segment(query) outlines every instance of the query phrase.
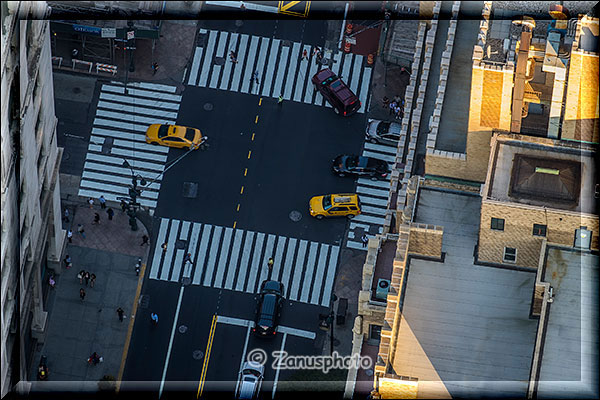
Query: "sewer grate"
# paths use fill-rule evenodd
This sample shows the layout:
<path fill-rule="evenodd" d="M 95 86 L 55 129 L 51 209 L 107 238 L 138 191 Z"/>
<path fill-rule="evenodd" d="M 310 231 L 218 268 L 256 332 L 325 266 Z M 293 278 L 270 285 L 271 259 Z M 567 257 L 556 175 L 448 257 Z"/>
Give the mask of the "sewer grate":
<path fill-rule="evenodd" d="M 198 183 L 192 182 L 184 182 L 183 187 L 183 194 L 182 192 L 183 197 L 190 198 L 196 198 L 198 193 Z"/>

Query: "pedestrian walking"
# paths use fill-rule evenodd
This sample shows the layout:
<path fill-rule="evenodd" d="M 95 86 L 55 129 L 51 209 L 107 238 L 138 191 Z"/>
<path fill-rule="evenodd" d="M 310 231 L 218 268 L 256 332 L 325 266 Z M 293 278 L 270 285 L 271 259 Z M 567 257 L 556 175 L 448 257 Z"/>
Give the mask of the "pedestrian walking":
<path fill-rule="evenodd" d="M 319 47 L 315 47 L 313 50 L 313 52 L 312 56 L 315 57 L 318 53 L 319 55 L 320 51 Z"/>
<path fill-rule="evenodd" d="M 68 254 L 64 257 L 66 258 L 62 261 L 64 261 L 66 269 L 67 269 L 71 268 L 72 264 L 72 262 L 70 256 Z"/>
<path fill-rule="evenodd" d="M 301 57 L 301 60 L 307 60 L 308 62 L 308 53 L 306 49 L 304 49 Z"/>
<path fill-rule="evenodd" d="M 86 238 L 85 233 L 85 231 L 82 224 L 78 224 L 78 232 L 83 238 L 84 239 Z"/>
<path fill-rule="evenodd" d="M 68 242 L 71 243 L 72 243 L 72 238 L 73 234 L 71 229 L 69 229 L 67 233 Z"/>
<path fill-rule="evenodd" d="M 397 105 L 396 102 L 392 101 L 393 102 L 389 103 L 389 115 L 392 115 Z"/>
<path fill-rule="evenodd" d="M 369 239 L 366 233 L 364 233 L 361 238 L 362 246 L 363 248 L 367 246 Z"/>
<path fill-rule="evenodd" d="M 80 284 L 81 286 L 83 283 L 83 279 L 86 272 L 85 270 L 82 270 L 78 273 L 77 277 L 79 278 Z"/>
<path fill-rule="evenodd" d="M 149 238 L 145 233 L 142 237 L 142 242 L 140 246 L 142 246 L 146 244 L 150 245 L 149 244 Z"/>
<path fill-rule="evenodd" d="M 88 286 L 90 278 L 91 277 L 89 272 L 87 270 L 84 274 L 85 285 Z"/>
<path fill-rule="evenodd" d="M 383 106 L 384 109 L 388 107 L 389 105 L 389 98 L 386 96 L 384 96 L 382 100 Z"/>
<path fill-rule="evenodd" d="M 108 216 L 108 220 L 112 220 L 114 215 L 114 211 L 109 207 L 106 212 L 107 212 Z"/>
<path fill-rule="evenodd" d="M 283 98 L 281 94 L 280 94 L 278 98 L 278 103 L 277 103 L 280 107 L 282 104 L 284 99 Z"/>
<path fill-rule="evenodd" d="M 105 209 L 106 207 L 106 200 L 102 194 L 99 198 L 99 202 L 100 202 L 101 209 Z"/>
<path fill-rule="evenodd" d="M 138 258 L 138 260 L 135 266 L 136 277 L 137 276 L 139 276 L 139 273 L 142 265 L 142 261 L 141 258 Z"/>
<path fill-rule="evenodd" d="M 167 242 L 164 242 L 161 246 L 161 247 L 163 251 L 163 253 L 166 253 L 167 249 Z"/>
<path fill-rule="evenodd" d="M 86 293 L 84 289 L 82 288 L 80 288 L 80 297 L 81 301 L 85 301 L 84 300 Z"/>
<path fill-rule="evenodd" d="M 270 271 L 271 271 L 273 267 L 274 261 L 272 257 L 270 257 L 268 261 L 267 265 Z"/>
<path fill-rule="evenodd" d="M 401 119 L 402 112 L 402 108 L 399 106 L 397 106 L 394 111 L 395 111 L 395 118 L 397 119 Z"/>
<path fill-rule="evenodd" d="M 126 211 L 127 207 L 127 202 L 126 204 L 125 200 L 121 200 L 121 201 L 120 205 L 123 213 Z"/>
<path fill-rule="evenodd" d="M 98 363 L 103 362 L 103 357 L 102 357 L 96 353 L 98 352 L 93 352 L 93 354 L 87 360 L 89 364 L 97 365 Z"/>
<path fill-rule="evenodd" d="M 79 52 L 78 50 L 74 48 L 71 53 L 72 54 L 72 58 L 78 57 L 76 56 L 80 53 Z"/>
<path fill-rule="evenodd" d="M 191 265 L 195 264 L 192 261 L 191 257 L 191 253 L 188 252 L 184 257 L 183 264 L 184 262 L 184 266 L 186 262 L 190 262 Z"/>
<path fill-rule="evenodd" d="M 153 72 L 153 75 L 155 75 L 158 69 L 158 67 L 159 67 L 157 62 L 153 62 L 155 63 L 152 63 L 151 67 Z"/>
<path fill-rule="evenodd" d="M 253 78 L 256 84 L 259 85 L 259 74 L 258 70 L 256 70 L 253 75 Z"/>
<path fill-rule="evenodd" d="M 120 306 L 119 309 L 118 307 L 116 311 L 118 315 L 118 317 L 120 322 L 123 322 L 124 315 L 124 311 Z"/>
<path fill-rule="evenodd" d="M 49 280 L 49 284 L 51 288 L 55 288 L 56 282 L 53 275 L 50 275 Z"/>
<path fill-rule="evenodd" d="M 233 64 L 236 64 L 237 62 L 237 54 L 236 52 L 232 50 L 229 55 L 230 59 Z"/>
<path fill-rule="evenodd" d="M 93 288 L 95 284 L 96 276 L 93 272 L 90 277 L 90 287 Z"/>
<path fill-rule="evenodd" d="M 68 209 L 65 209 L 64 214 L 63 220 L 65 223 L 69 223 L 69 213 Z"/>
<path fill-rule="evenodd" d="M 94 224 L 98 225 L 100 220 L 100 215 L 97 213 L 95 213 L 93 222 L 91 223 Z"/>
<path fill-rule="evenodd" d="M 88 204 L 89 204 L 91 210 L 93 208 L 94 202 L 93 198 L 90 197 L 88 200 Z"/>

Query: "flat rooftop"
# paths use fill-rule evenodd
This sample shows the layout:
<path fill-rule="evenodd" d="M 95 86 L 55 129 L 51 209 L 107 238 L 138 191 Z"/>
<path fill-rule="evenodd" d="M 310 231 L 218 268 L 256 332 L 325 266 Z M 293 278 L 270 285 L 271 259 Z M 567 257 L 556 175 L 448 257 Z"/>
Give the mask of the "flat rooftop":
<path fill-rule="evenodd" d="M 547 251 L 547 259 L 543 281 L 550 283 L 554 292 L 554 301 L 550 304 L 537 391 L 537 398 L 571 398 L 575 395 L 579 398 L 600 398 L 598 386 L 598 322 L 598 256 L 592 254 L 549 247 Z"/>
<path fill-rule="evenodd" d="M 500 135 L 494 155 L 490 186 L 488 190 L 487 197 L 494 200 L 519 203 L 542 207 L 560 209 L 588 214 L 596 214 L 596 208 L 594 196 L 595 179 L 595 170 L 594 153 L 584 147 L 555 145 L 558 141 L 548 139 L 527 141 L 510 139 L 519 135 Z"/>
<path fill-rule="evenodd" d="M 445 226 L 442 249 L 445 253 L 444 263 L 411 258 L 409 267 L 396 355 L 393 366 L 397 375 L 419 377 L 419 396 L 425 398 L 438 397 L 447 393 L 453 397 L 525 397 L 538 323 L 536 319 L 528 319 L 536 273 L 482 266 L 473 264 L 474 247 L 477 241 L 480 215 L 481 198 L 421 188 L 415 222 Z"/>

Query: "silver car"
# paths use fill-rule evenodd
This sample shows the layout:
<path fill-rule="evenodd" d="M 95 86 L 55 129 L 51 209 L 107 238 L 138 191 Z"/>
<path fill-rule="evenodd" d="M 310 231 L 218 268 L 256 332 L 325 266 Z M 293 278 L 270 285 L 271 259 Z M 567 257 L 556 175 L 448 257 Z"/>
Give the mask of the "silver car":
<path fill-rule="evenodd" d="M 257 399 L 260 392 L 261 387 L 264 375 L 264 365 L 250 361 L 246 361 L 243 365 L 242 369 L 239 374 L 238 383 L 236 389 L 236 399 Z"/>
<path fill-rule="evenodd" d="M 390 122 L 372 119 L 369 119 L 366 132 L 366 137 L 369 142 L 377 144 L 378 143 L 396 146 L 400 138 L 401 126 L 399 123 L 394 122 Z"/>

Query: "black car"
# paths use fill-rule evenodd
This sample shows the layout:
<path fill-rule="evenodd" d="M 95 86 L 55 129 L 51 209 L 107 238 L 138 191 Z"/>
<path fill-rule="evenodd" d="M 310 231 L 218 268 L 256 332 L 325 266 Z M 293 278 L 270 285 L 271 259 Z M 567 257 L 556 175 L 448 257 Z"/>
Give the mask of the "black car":
<path fill-rule="evenodd" d="M 373 158 L 354 155 L 340 155 L 333 160 L 332 165 L 333 172 L 339 176 L 352 175 L 361 177 L 366 176 L 372 179 L 386 179 L 390 171 L 388 163 L 382 160 Z"/>
<path fill-rule="evenodd" d="M 259 336 L 266 337 L 275 335 L 279 317 L 283 301 L 284 285 L 280 282 L 272 280 L 266 280 L 261 285 L 260 294 L 259 292 L 255 321 L 255 325 L 252 331 Z"/>

